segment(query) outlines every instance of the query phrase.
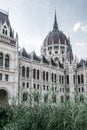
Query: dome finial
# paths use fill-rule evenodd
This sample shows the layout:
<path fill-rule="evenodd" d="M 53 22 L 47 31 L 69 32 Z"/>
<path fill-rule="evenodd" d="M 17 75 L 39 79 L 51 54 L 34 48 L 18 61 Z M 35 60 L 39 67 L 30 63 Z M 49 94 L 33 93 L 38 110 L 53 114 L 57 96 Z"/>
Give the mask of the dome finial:
<path fill-rule="evenodd" d="M 58 27 L 56 15 L 56 8 L 55 11 L 55 15 L 54 20 L 53 31 L 57 31 L 58 29 Z"/>

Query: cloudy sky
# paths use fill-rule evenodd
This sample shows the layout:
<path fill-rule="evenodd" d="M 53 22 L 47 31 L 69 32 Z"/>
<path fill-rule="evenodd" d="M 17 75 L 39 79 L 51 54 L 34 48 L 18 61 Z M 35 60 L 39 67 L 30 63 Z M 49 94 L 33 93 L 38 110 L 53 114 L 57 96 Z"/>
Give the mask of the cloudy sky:
<path fill-rule="evenodd" d="M 12 27 L 16 33 L 17 31 L 19 35 L 19 43 L 21 47 L 25 47 L 29 53 L 34 50 L 35 50 L 38 55 L 40 54 L 40 48 L 47 34 L 52 30 L 54 19 L 55 8 L 56 8 L 57 20 L 59 27 L 59 29 L 63 31 L 67 36 L 69 35 L 73 50 L 74 55 L 77 55 L 78 58 L 87 58 L 87 0 L 1 0 L 0 3 L 0 8 L 5 10 L 8 11 L 9 11 L 9 17 Z"/>

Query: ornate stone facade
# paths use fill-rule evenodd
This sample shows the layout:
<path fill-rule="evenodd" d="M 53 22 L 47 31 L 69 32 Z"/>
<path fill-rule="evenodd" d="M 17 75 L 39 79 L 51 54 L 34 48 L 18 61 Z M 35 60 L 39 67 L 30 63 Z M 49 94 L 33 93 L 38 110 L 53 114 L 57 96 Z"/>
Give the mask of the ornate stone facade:
<path fill-rule="evenodd" d="M 70 39 L 66 37 L 66 36 L 63 32 L 59 30 L 57 22 L 56 13 L 55 14 L 53 29 L 46 37 L 42 45 L 41 50 L 41 56 L 38 57 L 35 52 L 28 54 L 25 48 L 18 50 L 18 35 L 14 36 L 14 32 L 12 30 L 9 20 L 8 15 L 6 12 L 0 11 L 0 102 L 3 103 L 10 103 L 12 98 L 13 97 L 18 98 L 17 103 L 19 100 L 19 103 L 23 101 L 25 104 L 29 104 L 29 103 L 33 104 L 37 104 L 39 102 L 51 102 L 56 103 L 63 102 L 64 100 L 77 102 L 77 96 L 79 101 L 83 102 L 84 98 L 87 94 L 87 61 L 83 60 L 77 63 L 77 59 L 73 56 L 72 48 L 70 43 Z"/>
<path fill-rule="evenodd" d="M 10 23 L 7 12 L 2 12 L 4 11 L 0 10 L 0 101 L 2 105 L 4 101 L 4 105 L 6 103 L 10 103 L 12 98 L 17 96 L 18 94 L 18 55 L 17 44 L 17 40 L 14 36 Z"/>

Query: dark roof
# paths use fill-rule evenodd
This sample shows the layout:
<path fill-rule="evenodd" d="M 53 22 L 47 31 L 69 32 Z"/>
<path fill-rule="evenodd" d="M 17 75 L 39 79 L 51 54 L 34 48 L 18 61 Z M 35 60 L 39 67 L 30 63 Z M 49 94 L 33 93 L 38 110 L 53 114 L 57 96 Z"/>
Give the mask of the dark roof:
<path fill-rule="evenodd" d="M 51 57 L 51 65 L 56 66 L 57 66 L 57 65 Z"/>
<path fill-rule="evenodd" d="M 2 22 L 2 24 L 6 21 L 7 24 L 10 28 L 10 37 L 14 38 L 13 37 L 13 33 L 12 30 L 9 19 L 8 14 L 3 12 L 4 11 L 0 10 L 0 22 Z"/>
<path fill-rule="evenodd" d="M 6 14 L 0 11 L 0 22 L 2 22 L 2 25 L 6 20 L 6 22 L 9 27 L 10 23 L 8 18 L 8 14 Z"/>
<path fill-rule="evenodd" d="M 35 52 L 33 52 L 33 59 L 39 61 L 41 61 L 40 57 L 37 56 Z"/>
<path fill-rule="evenodd" d="M 77 68 L 83 67 L 83 65 L 79 63 L 77 64 Z"/>
<path fill-rule="evenodd" d="M 83 67 L 83 62 L 86 66 L 86 64 L 85 60 L 81 59 L 79 63 L 77 64 L 77 68 Z"/>
<path fill-rule="evenodd" d="M 26 52 L 25 48 L 23 48 L 22 55 L 23 57 L 30 58 L 30 55 Z"/>
<path fill-rule="evenodd" d="M 87 59 L 85 62 L 85 66 L 87 66 Z"/>
<path fill-rule="evenodd" d="M 77 68 L 83 67 L 83 65 L 87 67 L 87 60 L 81 59 L 79 63 L 77 64 Z"/>
<path fill-rule="evenodd" d="M 49 64 L 49 62 L 43 54 L 42 59 L 43 63 Z"/>
<path fill-rule="evenodd" d="M 69 41 L 63 32 L 58 30 L 56 31 L 53 30 L 53 31 L 48 34 L 45 39 L 43 44 L 45 47 L 47 43 L 47 45 L 52 45 L 52 43 L 57 44 L 61 43 L 59 44 L 65 44 L 65 40 L 67 45 L 68 45 Z"/>

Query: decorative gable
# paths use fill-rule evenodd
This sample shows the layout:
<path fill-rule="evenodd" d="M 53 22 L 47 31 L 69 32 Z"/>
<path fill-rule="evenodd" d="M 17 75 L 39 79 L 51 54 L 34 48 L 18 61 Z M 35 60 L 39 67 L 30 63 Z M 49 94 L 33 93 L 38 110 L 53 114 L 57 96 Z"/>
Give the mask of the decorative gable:
<path fill-rule="evenodd" d="M 8 26 L 6 20 L 2 25 L 1 30 L 1 34 L 4 35 L 10 36 L 10 27 Z"/>

